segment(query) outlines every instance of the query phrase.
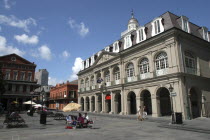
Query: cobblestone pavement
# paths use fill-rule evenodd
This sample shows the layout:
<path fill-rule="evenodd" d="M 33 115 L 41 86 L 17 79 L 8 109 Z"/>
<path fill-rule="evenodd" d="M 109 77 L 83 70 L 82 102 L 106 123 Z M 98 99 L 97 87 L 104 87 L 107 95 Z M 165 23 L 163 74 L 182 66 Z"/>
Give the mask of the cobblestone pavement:
<path fill-rule="evenodd" d="M 210 140 L 210 134 L 176 129 L 171 129 L 167 128 L 159 127 L 160 123 L 155 122 L 145 121 L 140 122 L 135 120 L 121 119 L 114 117 L 113 118 L 104 116 L 96 116 L 90 115 L 90 118 L 94 120 L 94 124 L 93 129 L 84 128 L 82 129 L 65 129 L 65 120 L 53 120 L 53 118 L 47 117 L 47 124 L 43 125 L 39 124 L 39 116 L 40 115 L 36 114 L 32 117 L 30 117 L 25 114 L 20 115 L 26 120 L 27 127 L 15 128 L 7 128 L 2 125 L 4 118 L 0 117 L 0 140 L 44 140 L 48 139 L 53 140 L 105 140 L 135 140 L 139 139 L 148 140 L 185 140 L 183 139 L 192 140 Z"/>

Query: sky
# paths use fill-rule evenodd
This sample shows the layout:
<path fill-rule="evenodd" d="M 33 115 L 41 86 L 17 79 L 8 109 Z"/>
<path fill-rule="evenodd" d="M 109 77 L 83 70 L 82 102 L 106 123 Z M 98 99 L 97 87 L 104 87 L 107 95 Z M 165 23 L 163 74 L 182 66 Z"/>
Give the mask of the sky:
<path fill-rule="evenodd" d="M 131 12 L 133 8 L 135 18 L 138 20 L 140 25 L 143 25 L 166 12 L 169 11 L 179 16 L 183 15 L 189 18 L 189 21 L 200 26 L 205 26 L 210 30 L 210 7 L 209 9 L 210 0 L 146 0 L 0 0 L 0 56 L 8 54 L 15 53 L 30 61 L 35 63 L 37 65 L 36 70 L 41 69 L 47 69 L 49 73 L 49 84 L 52 85 L 63 82 L 70 81 L 77 79 L 77 75 L 76 75 L 81 68 L 81 61 L 88 58 L 120 38 L 120 34 L 127 29 L 127 25 L 128 21 L 131 17 Z"/>

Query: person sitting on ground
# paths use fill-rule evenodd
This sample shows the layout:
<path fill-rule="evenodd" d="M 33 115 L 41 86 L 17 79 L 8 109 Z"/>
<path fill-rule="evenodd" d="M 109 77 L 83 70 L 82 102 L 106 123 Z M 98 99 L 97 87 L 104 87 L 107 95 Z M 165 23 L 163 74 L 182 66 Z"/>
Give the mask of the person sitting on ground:
<path fill-rule="evenodd" d="M 83 117 L 84 119 L 89 120 L 89 117 L 86 112 Z"/>
<path fill-rule="evenodd" d="M 78 116 L 77 120 L 79 123 L 80 127 L 83 127 L 84 122 L 84 118 L 82 116 L 80 112 L 79 114 L 79 118 Z"/>
<path fill-rule="evenodd" d="M 67 125 L 71 123 L 72 122 L 72 118 L 71 115 L 68 115 L 66 118 L 66 123 Z"/>
<path fill-rule="evenodd" d="M 84 123 L 88 124 L 87 123 L 89 122 L 89 118 L 86 112 L 83 116 L 84 119 Z"/>

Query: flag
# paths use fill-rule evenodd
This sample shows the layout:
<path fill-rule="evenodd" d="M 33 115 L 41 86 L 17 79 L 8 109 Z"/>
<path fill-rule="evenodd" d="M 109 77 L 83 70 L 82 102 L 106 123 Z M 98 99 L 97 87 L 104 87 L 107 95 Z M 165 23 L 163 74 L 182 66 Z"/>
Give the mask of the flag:
<path fill-rule="evenodd" d="M 100 76 L 97 81 L 97 83 L 101 83 L 103 80 Z"/>

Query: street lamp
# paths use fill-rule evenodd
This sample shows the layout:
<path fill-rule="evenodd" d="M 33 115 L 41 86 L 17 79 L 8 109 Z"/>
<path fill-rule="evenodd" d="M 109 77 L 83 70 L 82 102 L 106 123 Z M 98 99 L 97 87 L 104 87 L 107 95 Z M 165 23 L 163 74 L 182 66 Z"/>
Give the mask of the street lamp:
<path fill-rule="evenodd" d="M 171 113 L 172 117 L 172 124 L 175 124 L 175 119 L 173 107 L 173 102 L 172 93 L 174 88 L 173 88 L 171 84 L 170 85 L 169 89 L 171 101 L 171 107 L 172 115 Z"/>
<path fill-rule="evenodd" d="M 43 87 L 41 92 L 42 102 L 42 109 L 41 109 L 43 112 L 43 96 L 45 93 L 44 89 Z"/>
<path fill-rule="evenodd" d="M 47 115 L 46 112 L 43 111 L 43 95 L 45 94 L 44 87 L 43 88 L 40 94 L 41 94 L 42 98 L 42 110 L 40 114 L 40 124 L 46 124 L 46 119 Z"/>

